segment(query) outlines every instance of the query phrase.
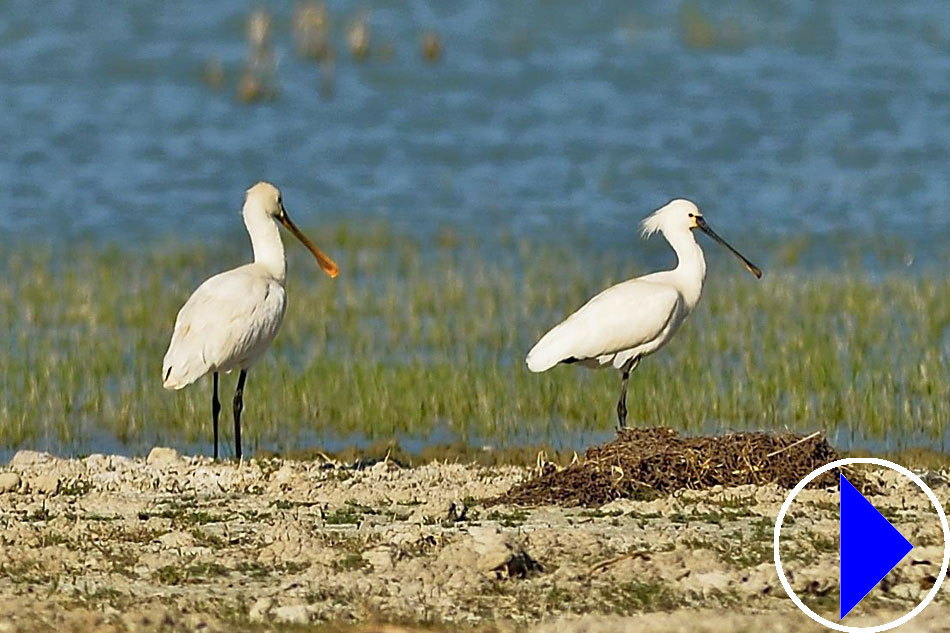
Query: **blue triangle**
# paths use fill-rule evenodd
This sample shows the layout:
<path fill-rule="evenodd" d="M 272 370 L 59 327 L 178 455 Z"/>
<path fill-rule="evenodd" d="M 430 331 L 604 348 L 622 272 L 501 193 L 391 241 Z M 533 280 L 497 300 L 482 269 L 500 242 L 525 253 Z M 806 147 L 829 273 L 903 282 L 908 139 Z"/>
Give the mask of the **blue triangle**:
<path fill-rule="evenodd" d="M 839 574 L 840 590 L 840 619 L 844 618 L 913 548 L 912 544 L 849 482 L 840 474 L 840 570 Z"/>

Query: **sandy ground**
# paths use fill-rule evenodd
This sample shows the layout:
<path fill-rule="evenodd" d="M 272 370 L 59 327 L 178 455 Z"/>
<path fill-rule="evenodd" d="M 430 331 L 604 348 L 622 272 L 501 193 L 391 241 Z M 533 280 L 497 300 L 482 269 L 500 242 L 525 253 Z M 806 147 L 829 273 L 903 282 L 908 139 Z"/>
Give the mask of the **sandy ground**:
<path fill-rule="evenodd" d="M 773 487 L 745 487 L 678 494 L 646 502 L 618 501 L 596 509 L 489 506 L 482 501 L 533 475 L 530 468 L 441 464 L 404 468 L 385 461 L 359 471 L 333 462 L 265 460 L 215 464 L 204 458 L 182 458 L 170 449 L 154 449 L 147 460 L 98 455 L 67 461 L 35 452 L 20 452 L 0 472 L 0 631 L 282 631 L 286 630 L 383 631 L 431 630 L 616 632 L 631 631 L 822 631 L 793 606 L 780 585 L 772 560 L 773 524 L 787 491 Z M 935 512 L 921 492 L 883 474 L 884 493 L 873 502 L 917 547 L 845 623 L 851 625 L 880 623 L 909 611 L 930 589 L 939 570 L 944 547 Z M 837 491 L 809 489 L 794 504 L 783 533 L 782 554 L 794 588 L 810 607 L 837 620 Z M 950 602 L 942 589 L 933 605 L 904 631 L 947 630 Z M 950 487 L 943 473 L 926 473 L 927 480 L 944 504 L 950 497 Z"/>

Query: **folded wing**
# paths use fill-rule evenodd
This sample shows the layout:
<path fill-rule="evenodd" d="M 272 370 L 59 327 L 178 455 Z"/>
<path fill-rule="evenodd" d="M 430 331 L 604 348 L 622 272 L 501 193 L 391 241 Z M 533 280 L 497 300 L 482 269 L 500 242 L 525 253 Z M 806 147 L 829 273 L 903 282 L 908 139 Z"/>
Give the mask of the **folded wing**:
<path fill-rule="evenodd" d="M 680 308 L 681 296 L 671 285 L 638 279 L 634 279 L 612 286 L 594 297 L 568 318 L 545 334 L 529 353 L 526 359 L 527 367 L 534 372 L 544 372 L 562 361 L 585 361 L 613 355 L 650 345 L 668 331 Z"/>
<path fill-rule="evenodd" d="M 199 286 L 178 313 L 171 341 L 163 361 L 163 386 L 168 389 L 179 389 L 192 383 L 211 371 L 227 371 L 244 361 L 254 358 L 275 336 L 282 320 L 285 306 L 284 290 L 276 281 L 256 274 L 242 267 L 212 277 Z"/>

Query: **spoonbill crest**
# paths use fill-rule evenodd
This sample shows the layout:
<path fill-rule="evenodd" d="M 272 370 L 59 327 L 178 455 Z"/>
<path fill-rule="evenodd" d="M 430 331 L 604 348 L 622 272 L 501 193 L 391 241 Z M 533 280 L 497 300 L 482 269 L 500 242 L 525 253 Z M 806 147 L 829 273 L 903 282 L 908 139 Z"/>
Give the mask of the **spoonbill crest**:
<path fill-rule="evenodd" d="M 621 371 L 621 389 L 617 409 L 619 428 L 626 427 L 626 395 L 629 376 L 643 358 L 661 349 L 672 337 L 700 300 L 706 271 L 704 255 L 692 231 L 698 229 L 732 252 L 754 276 L 761 277 L 761 271 L 713 231 L 705 221 L 698 207 L 691 201 L 679 199 L 672 201 L 643 220 L 641 227 L 644 238 L 661 232 L 677 255 L 678 265 L 672 270 L 657 272 L 619 283 L 606 289 L 544 335 L 527 355 L 526 362 L 531 372 L 544 372 L 560 363 L 577 363 L 590 368 L 612 367 Z"/>
<path fill-rule="evenodd" d="M 164 357 L 162 375 L 164 388 L 178 390 L 211 373 L 213 377 L 212 410 L 215 460 L 218 456 L 218 420 L 221 407 L 218 398 L 219 373 L 240 369 L 233 403 L 236 458 L 242 457 L 240 417 L 243 407 L 243 391 L 248 369 L 271 343 L 280 328 L 286 309 L 286 258 L 277 223 L 282 224 L 310 250 L 325 273 L 331 277 L 337 277 L 338 266 L 295 226 L 284 208 L 280 191 L 271 183 L 259 182 L 248 190 L 243 208 L 243 218 L 252 243 L 254 262 L 213 276 L 199 286 L 178 313 L 169 347 Z"/>

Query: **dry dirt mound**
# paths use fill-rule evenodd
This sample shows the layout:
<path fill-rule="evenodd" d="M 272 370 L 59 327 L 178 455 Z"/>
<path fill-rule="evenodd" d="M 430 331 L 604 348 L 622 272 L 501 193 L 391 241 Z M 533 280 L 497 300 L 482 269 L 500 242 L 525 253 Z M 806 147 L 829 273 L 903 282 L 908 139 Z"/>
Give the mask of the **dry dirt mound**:
<path fill-rule="evenodd" d="M 815 469 L 839 457 L 834 450 L 820 434 L 804 437 L 792 434 L 740 433 L 710 437 L 679 437 L 676 431 L 667 428 L 623 429 L 613 441 L 587 450 L 583 459 L 563 469 L 551 464 L 543 465 L 540 475 L 516 486 L 493 501 L 497 503 L 525 505 L 556 504 L 570 506 L 598 506 L 622 498 L 641 500 L 685 489 L 701 490 L 719 486 L 736 486 L 748 484 L 775 484 L 789 489 Z M 836 475 L 829 473 L 820 478 L 819 485 L 834 485 Z"/>

